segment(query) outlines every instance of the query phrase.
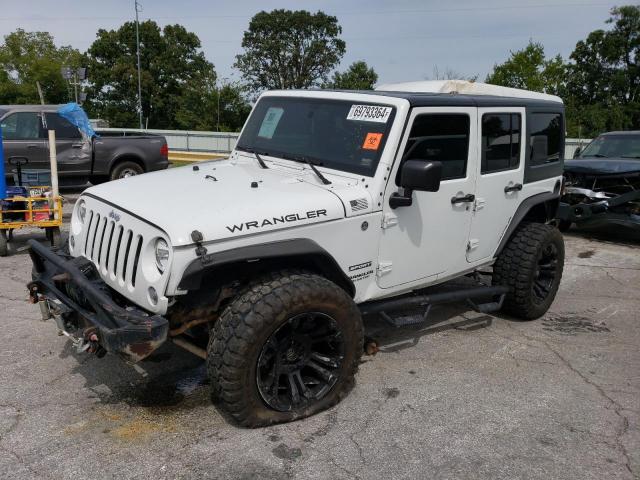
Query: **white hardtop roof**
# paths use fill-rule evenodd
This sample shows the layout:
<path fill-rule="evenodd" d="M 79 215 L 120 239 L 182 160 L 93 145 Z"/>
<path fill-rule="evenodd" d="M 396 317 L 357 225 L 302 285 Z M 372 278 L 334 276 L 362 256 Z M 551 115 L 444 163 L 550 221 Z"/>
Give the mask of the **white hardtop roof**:
<path fill-rule="evenodd" d="M 388 84 L 383 84 L 374 89 L 378 91 L 400 92 L 423 93 L 453 93 L 467 95 L 487 95 L 503 97 L 524 98 L 550 101 L 562 103 L 562 99 L 558 96 L 525 90 L 463 80 L 436 80 L 434 81 L 418 81 Z"/>

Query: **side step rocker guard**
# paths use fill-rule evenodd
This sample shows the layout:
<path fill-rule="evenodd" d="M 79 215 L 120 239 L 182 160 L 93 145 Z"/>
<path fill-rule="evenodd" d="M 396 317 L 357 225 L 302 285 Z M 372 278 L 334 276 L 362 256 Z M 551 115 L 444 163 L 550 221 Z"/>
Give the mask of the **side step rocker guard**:
<path fill-rule="evenodd" d="M 499 310 L 502 306 L 509 287 L 503 286 L 482 286 L 448 292 L 436 293 L 429 295 L 412 295 L 400 298 L 393 298 L 363 303 L 359 307 L 362 315 L 378 314 L 388 323 L 396 328 L 423 323 L 427 318 L 433 305 L 465 301 L 475 311 L 481 313 L 487 313 Z M 387 313 L 412 307 L 424 307 L 426 312 L 420 317 L 407 320 L 394 319 Z M 492 298 L 491 302 L 478 303 L 474 300 Z"/>

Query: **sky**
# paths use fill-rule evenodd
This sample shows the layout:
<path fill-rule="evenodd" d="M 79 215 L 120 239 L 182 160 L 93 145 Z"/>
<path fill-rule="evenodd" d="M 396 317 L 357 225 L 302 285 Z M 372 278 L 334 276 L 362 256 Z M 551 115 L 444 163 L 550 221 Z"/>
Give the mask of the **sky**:
<path fill-rule="evenodd" d="M 503 62 L 512 51 L 524 48 L 530 39 L 542 43 L 548 56 L 561 54 L 566 60 L 579 40 L 595 29 L 605 28 L 610 9 L 621 2 L 565 0 L 398 0 L 255 1 L 177 0 L 138 0 L 142 7 L 141 20 L 152 19 L 161 25 L 180 23 L 199 36 L 205 56 L 214 64 L 220 79 L 239 80 L 241 75 L 232 67 L 236 55 L 242 52 L 241 43 L 243 33 L 253 15 L 260 11 L 280 8 L 291 9 L 321 10 L 338 18 L 347 47 L 339 69 L 344 71 L 353 61 L 364 60 L 377 71 L 380 83 L 433 79 L 435 71 L 454 71 L 465 77 L 476 75 L 483 80 L 495 64 Z M 58 45 L 70 45 L 84 52 L 92 42 L 98 28 L 113 29 L 135 16 L 134 0 L 2 0 L 0 20 L 0 37 L 20 28 L 29 31 L 49 31 Z"/>

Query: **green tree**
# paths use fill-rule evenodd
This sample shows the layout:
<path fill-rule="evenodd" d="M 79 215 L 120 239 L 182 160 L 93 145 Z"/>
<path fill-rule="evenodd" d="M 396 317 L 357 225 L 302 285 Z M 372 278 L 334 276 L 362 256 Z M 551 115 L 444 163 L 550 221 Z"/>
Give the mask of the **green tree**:
<path fill-rule="evenodd" d="M 509 58 L 504 63 L 494 65 L 493 71 L 486 77 L 486 83 L 509 87 L 553 94 L 557 95 L 563 93 L 564 84 L 566 79 L 566 67 L 562 59 L 559 55 L 550 59 L 545 58 L 544 48 L 541 44 L 531 41 L 524 49 L 512 52 Z"/>
<path fill-rule="evenodd" d="M 330 82 L 326 84 L 326 88 L 353 90 L 373 90 L 375 84 L 378 80 L 378 76 L 374 69 L 369 67 L 364 61 L 357 61 L 352 63 L 345 72 L 335 72 Z"/>
<path fill-rule="evenodd" d="M 590 33 L 584 41 L 578 42 L 571 56 L 567 86 L 568 106 L 571 112 L 570 133 L 580 132 L 583 136 L 592 136 L 607 130 L 637 128 L 640 124 L 640 6 L 623 6 L 611 10 L 611 17 L 606 21 L 613 26 L 610 30 L 597 30 Z"/>
<path fill-rule="evenodd" d="M 61 75 L 61 66 L 68 66 L 76 68 L 82 66 L 83 60 L 79 51 L 69 46 L 56 47 L 52 36 L 46 32 L 26 32 L 20 28 L 4 37 L 4 43 L 0 45 L 0 104 L 15 104 L 40 103 L 36 82 L 40 82 L 44 98 L 47 103 L 64 103 L 71 100 L 71 96 L 69 84 Z"/>
<path fill-rule="evenodd" d="M 143 115 L 150 128 L 181 129 L 192 129 L 197 122 L 193 120 L 213 115 L 207 109 L 207 102 L 202 100 L 212 95 L 215 89 L 216 74 L 213 66 L 200 50 L 201 46 L 199 38 L 180 25 L 168 25 L 161 29 L 154 21 L 140 22 L 140 39 L 142 102 Z M 135 23 L 127 22 L 116 30 L 98 30 L 96 39 L 88 49 L 90 86 L 88 90 L 87 108 L 91 116 L 107 119 L 112 125 L 120 127 L 138 127 L 137 98 L 137 69 Z"/>
<path fill-rule="evenodd" d="M 235 67 L 240 70 L 249 89 L 255 93 L 265 89 L 278 89 L 307 88 L 320 85 L 327 80 L 329 73 L 339 62 L 345 51 L 345 42 L 338 38 L 342 31 L 336 17 L 328 15 L 320 11 L 314 14 L 304 11 L 275 10 L 270 12 L 261 11 L 251 19 L 248 30 L 244 32 L 242 43 L 245 52 L 236 57 Z"/>
<path fill-rule="evenodd" d="M 209 94 L 203 97 L 193 90 L 183 96 L 184 107 L 176 114 L 176 122 L 180 125 L 186 125 L 189 130 L 214 130 L 234 132 L 239 131 L 242 127 L 251 110 L 251 106 L 245 97 L 242 88 L 236 84 L 230 83 L 215 89 Z M 200 114 L 201 110 L 206 111 L 205 115 Z M 218 111 L 220 116 L 218 129 Z"/>

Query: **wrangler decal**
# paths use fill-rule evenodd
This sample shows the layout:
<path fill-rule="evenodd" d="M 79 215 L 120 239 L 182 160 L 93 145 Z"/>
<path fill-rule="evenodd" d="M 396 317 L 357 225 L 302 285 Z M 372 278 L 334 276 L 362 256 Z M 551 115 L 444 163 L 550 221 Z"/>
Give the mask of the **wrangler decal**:
<path fill-rule="evenodd" d="M 314 210 L 303 213 L 296 213 L 284 215 L 277 217 L 272 217 L 254 221 L 245 222 L 238 225 L 236 224 L 230 226 L 226 226 L 226 229 L 233 233 L 245 231 L 255 228 L 259 228 L 276 225 L 280 223 L 294 222 L 308 219 L 317 218 L 323 216 L 327 216 L 327 210 L 323 209 L 318 210 Z"/>

